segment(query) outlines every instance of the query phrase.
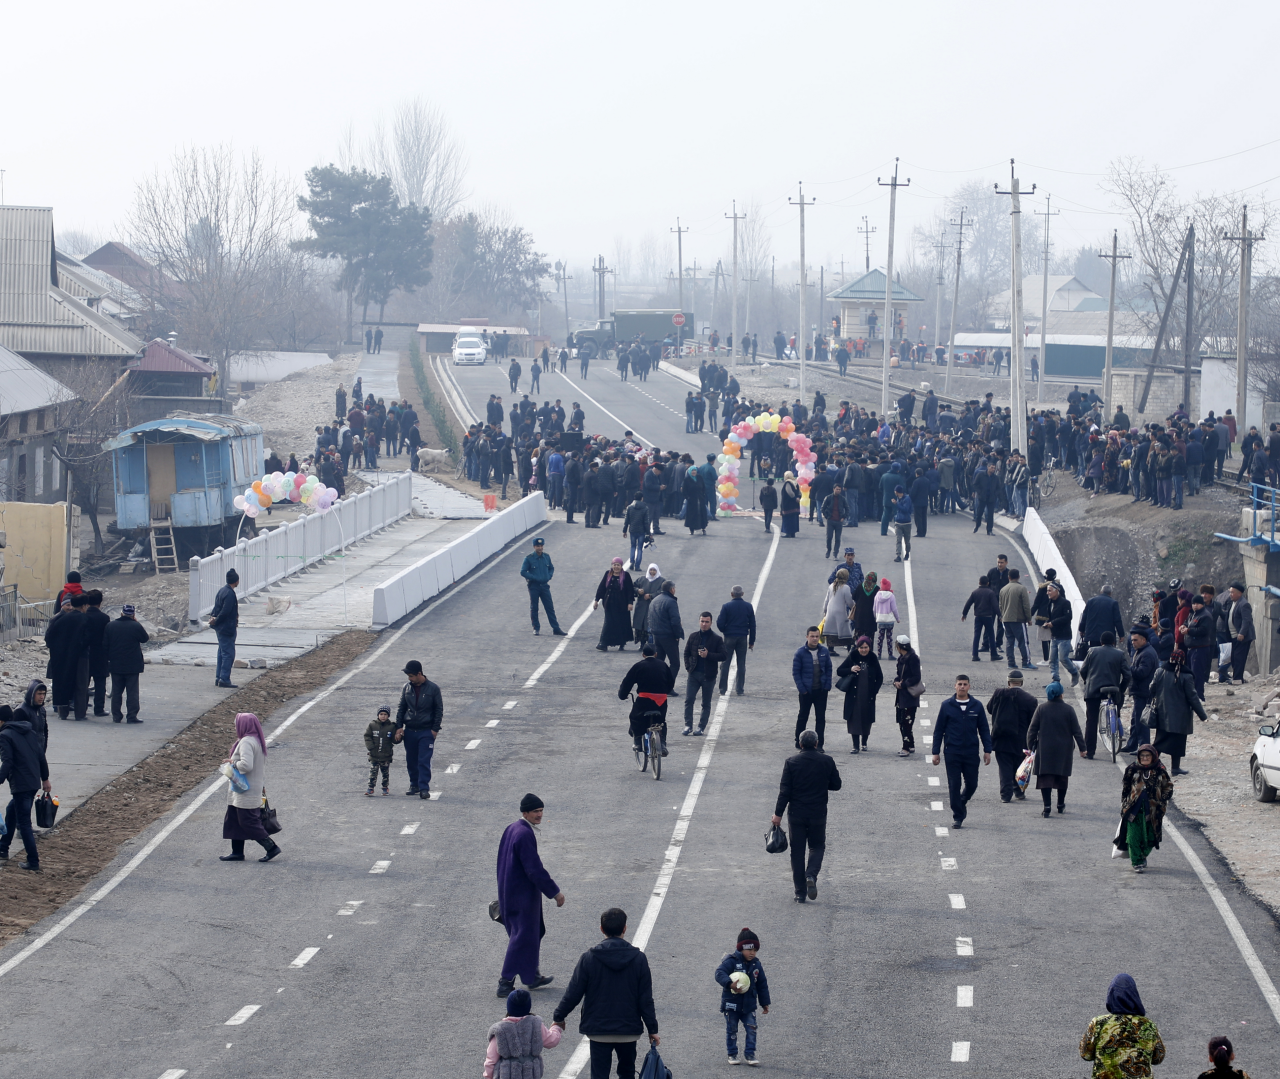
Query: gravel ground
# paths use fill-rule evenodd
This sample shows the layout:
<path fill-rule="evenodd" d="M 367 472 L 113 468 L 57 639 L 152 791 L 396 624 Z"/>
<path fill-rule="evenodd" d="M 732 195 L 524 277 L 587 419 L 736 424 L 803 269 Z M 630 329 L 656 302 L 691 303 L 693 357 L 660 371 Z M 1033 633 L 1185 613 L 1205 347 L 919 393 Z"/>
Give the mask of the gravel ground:
<path fill-rule="evenodd" d="M 290 451 L 296 453 L 300 461 L 312 453 L 315 441 L 314 428 L 331 420 L 335 411 L 334 395 L 339 382 L 350 392 L 361 360 L 361 354 L 342 355 L 335 361 L 292 374 L 280 382 L 269 383 L 243 398 L 244 404 L 234 408 L 237 418 L 259 423 L 264 429 L 265 447 L 272 449 L 286 462 Z"/>

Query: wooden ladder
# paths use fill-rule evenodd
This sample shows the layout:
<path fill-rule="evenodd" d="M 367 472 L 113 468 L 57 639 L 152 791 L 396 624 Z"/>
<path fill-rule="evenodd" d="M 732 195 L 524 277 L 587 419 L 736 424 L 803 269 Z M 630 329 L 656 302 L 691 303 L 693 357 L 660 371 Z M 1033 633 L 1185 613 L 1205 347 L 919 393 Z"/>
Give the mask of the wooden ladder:
<path fill-rule="evenodd" d="M 157 573 L 169 571 L 179 572 L 179 568 L 171 522 L 167 520 L 154 520 L 150 521 L 150 543 L 153 563 Z"/>

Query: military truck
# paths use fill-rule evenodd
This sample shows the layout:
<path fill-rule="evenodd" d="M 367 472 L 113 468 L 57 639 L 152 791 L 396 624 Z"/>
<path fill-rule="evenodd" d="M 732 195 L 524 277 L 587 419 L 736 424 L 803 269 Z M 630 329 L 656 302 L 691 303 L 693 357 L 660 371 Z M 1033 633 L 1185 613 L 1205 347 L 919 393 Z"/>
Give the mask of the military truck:
<path fill-rule="evenodd" d="M 660 342 L 678 330 L 671 318 L 679 312 L 674 309 L 615 310 L 610 318 L 601 320 L 593 327 L 577 330 L 574 335 L 579 356 L 596 357 L 620 343 L 629 343 L 639 335 L 649 342 Z M 692 337 L 693 313 L 685 313 L 683 326 L 679 328 L 684 340 Z"/>

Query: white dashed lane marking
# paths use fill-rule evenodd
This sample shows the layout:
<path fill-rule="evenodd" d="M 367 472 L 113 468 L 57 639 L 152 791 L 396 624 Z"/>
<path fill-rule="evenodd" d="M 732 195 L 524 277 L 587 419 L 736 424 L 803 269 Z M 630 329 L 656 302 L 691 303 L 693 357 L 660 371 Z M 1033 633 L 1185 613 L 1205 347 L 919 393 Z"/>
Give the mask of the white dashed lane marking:
<path fill-rule="evenodd" d="M 242 1025 L 255 1013 L 260 1010 L 261 1005 L 246 1005 L 235 1013 L 224 1025 Z"/>
<path fill-rule="evenodd" d="M 308 947 L 301 952 L 290 964 L 290 968 L 302 968 L 321 950 L 317 947 Z"/>
<path fill-rule="evenodd" d="M 480 745 L 481 739 L 477 738 L 469 741 L 464 748 L 467 750 L 474 750 Z"/>
<path fill-rule="evenodd" d="M 964 985 L 956 986 L 956 1007 L 973 1007 L 973 986 Z"/>
<path fill-rule="evenodd" d="M 372 874 L 385 874 L 392 863 L 388 860 L 383 860 L 381 861 L 376 861 L 368 873 Z"/>
<path fill-rule="evenodd" d="M 944 807 L 942 802 L 938 801 L 931 801 L 930 805 L 931 811 L 942 811 Z"/>
<path fill-rule="evenodd" d="M 402 835 L 411 835 L 415 833 L 420 826 L 422 822 L 411 822 L 404 825 L 400 833 Z"/>
<path fill-rule="evenodd" d="M 965 899 L 963 895 L 954 893 L 949 895 L 949 900 L 952 909 L 966 909 Z"/>
<path fill-rule="evenodd" d="M 929 786 L 940 786 L 941 782 L 939 777 L 933 776 L 935 777 L 928 777 L 927 781 Z"/>
<path fill-rule="evenodd" d="M 337 911 L 337 915 L 352 915 L 357 913 L 359 905 L 363 905 L 364 901 L 347 901 L 342 909 Z"/>
<path fill-rule="evenodd" d="M 940 860 L 941 868 L 944 870 L 954 870 L 958 868 L 957 858 L 942 857 Z"/>
<path fill-rule="evenodd" d="M 956 937 L 956 954 L 959 956 L 973 956 L 974 954 L 972 938 L 964 937 Z"/>
<path fill-rule="evenodd" d="M 187 1069 L 170 1069 L 162 1073 L 159 1079 L 181 1079 L 188 1074 Z"/>
<path fill-rule="evenodd" d="M 456 774 L 461 769 L 461 763 L 450 763 L 445 770 L 445 774 Z"/>
<path fill-rule="evenodd" d="M 946 827 L 937 826 L 939 827 L 935 827 L 935 836 L 949 836 L 949 829 Z"/>
<path fill-rule="evenodd" d="M 966 1041 L 957 1041 L 952 1043 L 951 1062 L 968 1062 L 970 1055 L 970 1042 Z"/>
<path fill-rule="evenodd" d="M 484 725 L 488 728 L 494 728 L 498 726 L 501 721 L 497 719 L 494 719 L 489 721 Z"/>
<path fill-rule="evenodd" d="M 504 710 L 510 710 L 516 707 L 518 702 L 514 700 L 506 702 L 503 706 Z"/>

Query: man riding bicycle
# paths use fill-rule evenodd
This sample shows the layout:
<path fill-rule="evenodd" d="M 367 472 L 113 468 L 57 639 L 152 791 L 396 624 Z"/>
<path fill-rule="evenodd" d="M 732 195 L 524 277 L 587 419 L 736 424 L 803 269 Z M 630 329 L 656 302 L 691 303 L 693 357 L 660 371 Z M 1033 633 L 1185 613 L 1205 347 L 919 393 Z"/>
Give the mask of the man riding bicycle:
<path fill-rule="evenodd" d="M 619 700 L 626 700 L 634 687 L 636 696 L 629 715 L 629 728 L 635 749 L 640 750 L 642 737 L 651 726 L 659 725 L 663 757 L 668 755 L 666 716 L 668 695 L 673 687 L 674 677 L 670 667 L 656 656 L 656 648 L 647 642 L 641 650 L 643 658 L 629 669 L 618 690 Z"/>

